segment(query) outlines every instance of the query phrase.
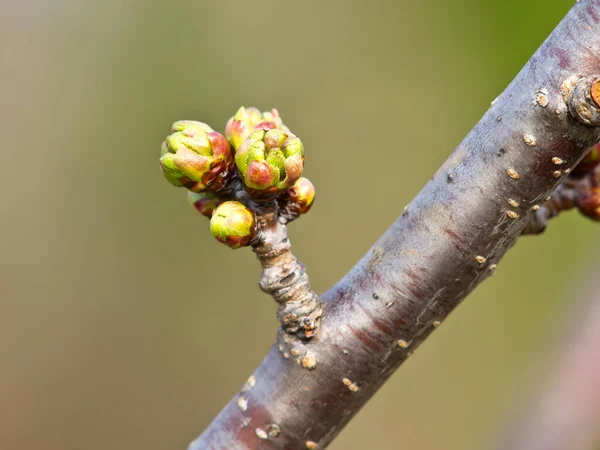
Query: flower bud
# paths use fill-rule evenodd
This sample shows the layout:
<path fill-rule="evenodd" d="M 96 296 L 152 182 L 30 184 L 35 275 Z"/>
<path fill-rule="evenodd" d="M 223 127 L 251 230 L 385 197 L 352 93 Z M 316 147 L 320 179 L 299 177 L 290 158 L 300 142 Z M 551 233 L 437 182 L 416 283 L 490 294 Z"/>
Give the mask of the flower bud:
<path fill-rule="evenodd" d="M 210 229 L 211 233 L 217 240 L 234 249 L 249 245 L 257 234 L 257 227 L 254 213 L 239 202 L 235 201 L 226 201 L 218 206 L 214 212 L 210 221 Z"/>
<path fill-rule="evenodd" d="M 235 155 L 235 162 L 239 173 L 248 192 L 255 197 L 267 197 L 280 192 L 294 185 L 302 174 L 304 162 L 304 150 L 300 139 L 291 134 L 273 128 L 272 130 L 258 130 L 249 135 Z"/>
<path fill-rule="evenodd" d="M 296 219 L 299 215 L 307 213 L 312 206 L 315 196 L 315 189 L 313 184 L 306 177 L 300 177 L 293 186 L 278 198 L 278 202 L 280 207 L 280 215 L 285 218 L 288 222 Z"/>
<path fill-rule="evenodd" d="M 223 201 L 220 197 L 210 192 L 196 193 L 188 191 L 188 200 L 191 205 L 199 212 L 206 217 L 211 218 L 214 211 Z"/>
<path fill-rule="evenodd" d="M 253 107 L 246 108 L 241 107 L 233 118 L 229 120 L 226 126 L 226 131 L 225 135 L 235 150 L 239 149 L 248 136 L 257 129 L 278 129 L 289 133 L 289 129 L 283 123 L 277 110 L 273 109 L 269 112 L 261 113 L 257 108 Z"/>
<path fill-rule="evenodd" d="M 233 168 L 233 160 L 229 144 L 222 135 L 214 131 L 204 123 L 192 121 L 180 121 L 173 124 L 173 133 L 166 138 L 162 145 L 160 163 L 162 171 L 166 179 L 172 184 L 179 187 L 183 186 L 194 192 L 201 192 L 207 190 L 217 190 L 223 187 L 228 180 Z"/>
<path fill-rule="evenodd" d="M 581 213 L 595 221 L 600 221 L 600 187 L 588 187 L 580 193 L 578 206 Z"/>

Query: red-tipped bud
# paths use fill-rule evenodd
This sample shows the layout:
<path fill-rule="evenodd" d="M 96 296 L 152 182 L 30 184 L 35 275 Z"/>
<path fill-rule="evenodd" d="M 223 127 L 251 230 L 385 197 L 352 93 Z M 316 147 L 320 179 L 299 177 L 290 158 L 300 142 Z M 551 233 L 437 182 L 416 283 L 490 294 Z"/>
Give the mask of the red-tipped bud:
<path fill-rule="evenodd" d="M 273 109 L 269 112 L 261 113 L 257 108 L 253 107 L 246 108 L 241 107 L 235 115 L 227 122 L 225 135 L 231 144 L 235 151 L 237 151 L 249 135 L 256 130 L 261 130 L 277 129 L 289 133 L 289 129 L 284 125 L 280 116 L 277 110 Z"/>
<path fill-rule="evenodd" d="M 233 159 L 228 141 L 222 135 L 214 131 L 206 124 L 193 121 L 180 121 L 173 124 L 173 133 L 166 138 L 162 145 L 160 163 L 165 178 L 173 185 L 185 187 L 194 192 L 202 192 L 206 190 L 216 191 L 223 187 L 233 173 Z"/>
<path fill-rule="evenodd" d="M 210 225 L 210 230 L 213 236 L 220 242 L 234 249 L 249 245 L 257 234 L 257 227 L 254 213 L 240 202 L 234 201 L 228 201 L 219 205 L 214 212 L 211 218 Z"/>
<path fill-rule="evenodd" d="M 249 136 L 235 154 L 235 163 L 246 188 L 250 194 L 258 198 L 273 196 L 293 186 L 302 174 L 304 162 L 304 150 L 300 139 L 289 133 L 274 129 L 272 130 L 257 130 Z"/>
<path fill-rule="evenodd" d="M 600 187 L 591 187 L 584 190 L 580 193 L 578 206 L 581 213 L 593 220 L 600 221 Z"/>
<path fill-rule="evenodd" d="M 206 217 L 211 218 L 214 211 L 220 204 L 225 201 L 217 195 L 209 192 L 195 193 L 188 190 L 188 200 L 191 205 L 199 212 Z"/>
<path fill-rule="evenodd" d="M 300 215 L 308 212 L 313 204 L 315 196 L 315 189 L 313 184 L 306 177 L 300 177 L 293 186 L 282 194 L 277 200 L 280 207 L 280 215 L 289 222 L 295 219 Z"/>

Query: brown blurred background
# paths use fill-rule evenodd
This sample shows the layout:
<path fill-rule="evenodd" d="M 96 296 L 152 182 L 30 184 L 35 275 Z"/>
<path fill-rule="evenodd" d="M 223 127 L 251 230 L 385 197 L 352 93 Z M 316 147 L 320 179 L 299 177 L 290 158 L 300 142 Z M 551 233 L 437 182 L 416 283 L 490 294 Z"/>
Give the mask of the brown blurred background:
<path fill-rule="evenodd" d="M 239 106 L 278 107 L 286 123 L 304 140 L 307 153 L 306 174 L 317 187 L 317 202 L 310 214 L 290 227 L 297 256 L 307 265 L 314 287 L 321 293 L 339 279 L 368 249 L 462 139 L 573 4 L 573 0 L 356 1 L 248 2 L 239 0 L 119 1 L 30 0 L 1 2 L 0 11 L 0 67 L 3 199 L 0 214 L 0 448 L 57 450 L 184 449 L 240 387 L 273 342 L 276 328 L 275 304 L 257 289 L 259 266 L 250 250 L 231 251 L 210 238 L 207 220 L 188 206 L 184 192 L 165 183 L 158 168 L 159 147 L 173 120 L 200 119 L 220 130 Z M 536 363 L 552 354 L 552 337 L 576 298 L 576 285 L 585 281 L 594 248 L 589 242 L 599 229 L 573 212 L 553 222 L 545 236 L 523 239 L 501 263 L 496 276 L 479 288 L 387 384 L 332 445 L 331 449 L 476 449 L 484 447 L 507 418 L 516 399 L 530 392 L 537 381 Z"/>

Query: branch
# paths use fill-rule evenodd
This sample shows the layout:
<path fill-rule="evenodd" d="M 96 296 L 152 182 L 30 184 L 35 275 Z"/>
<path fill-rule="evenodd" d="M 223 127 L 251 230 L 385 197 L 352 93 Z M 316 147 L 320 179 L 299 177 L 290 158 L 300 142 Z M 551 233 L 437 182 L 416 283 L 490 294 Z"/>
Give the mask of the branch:
<path fill-rule="evenodd" d="M 501 449 L 526 450 L 583 450 L 595 448 L 591 445 L 600 443 L 600 431 L 597 426 L 600 415 L 600 352 L 597 347 L 600 342 L 600 298 L 598 294 L 600 287 L 598 280 L 594 279 L 587 294 L 587 299 L 565 333 L 560 334 L 559 356 L 553 349 L 551 363 L 547 367 L 550 377 L 546 376 L 544 386 L 530 408 L 523 408 L 520 404 L 518 410 L 506 431 L 506 435 L 496 448 Z M 597 273 L 599 267 L 589 272 Z"/>
<path fill-rule="evenodd" d="M 260 238 L 253 248 L 263 268 L 259 285 L 264 292 L 272 296 L 279 305 L 278 317 L 285 332 L 304 340 L 312 338 L 317 330 L 323 311 L 320 301 L 316 293 L 311 289 L 305 267 L 293 256 L 284 221 L 280 216 L 280 209 L 276 202 L 258 207 L 257 215 L 259 219 Z"/>
<path fill-rule="evenodd" d="M 521 233 L 534 209 L 540 206 L 597 139 L 599 110 L 590 91 L 598 86 L 595 74 L 600 73 L 600 0 L 583 0 L 575 6 L 477 125 L 402 214 L 364 257 L 341 281 L 322 296 L 324 310 L 319 331 L 312 340 L 302 340 L 280 332 L 276 343 L 241 391 L 223 410 L 199 438 L 190 445 L 190 450 L 223 449 L 324 449 L 386 380 L 474 288 L 493 272 L 500 259 Z M 304 353 L 310 354 L 310 368 L 302 364 Z M 554 157 L 563 161 L 559 170 L 553 162 Z"/>
<path fill-rule="evenodd" d="M 576 167 L 572 175 L 568 176 L 556 189 L 540 208 L 535 207 L 522 234 L 539 234 L 546 230 L 548 220 L 558 216 L 561 212 L 576 208 L 584 215 L 595 221 L 600 220 L 600 160 L 598 153 L 600 145 L 596 144 L 587 154 L 583 161 Z"/>

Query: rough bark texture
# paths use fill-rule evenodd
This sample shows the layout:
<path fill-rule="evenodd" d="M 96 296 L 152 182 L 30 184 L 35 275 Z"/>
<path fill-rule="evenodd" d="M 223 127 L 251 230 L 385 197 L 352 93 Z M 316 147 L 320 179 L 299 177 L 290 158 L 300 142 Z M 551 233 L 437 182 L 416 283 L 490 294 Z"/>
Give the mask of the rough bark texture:
<path fill-rule="evenodd" d="M 586 301 L 571 322 L 569 329 L 558 335 L 553 348 L 558 348 L 558 356 L 553 349 L 551 359 L 545 368 L 545 372 L 551 374 L 543 377 L 544 385 L 537 398 L 525 405 L 520 402 L 506 431 L 504 437 L 495 448 L 499 450 L 585 450 L 598 449 L 600 444 L 600 430 L 598 426 L 600 414 L 600 351 L 598 347 L 600 340 L 600 282 L 595 276 L 590 285 L 589 292 L 585 295 Z M 589 271 L 597 275 L 600 265 L 596 265 L 595 271 Z"/>
<path fill-rule="evenodd" d="M 304 340 L 312 338 L 318 329 L 319 324 L 323 311 L 318 295 L 311 289 L 307 273 L 304 267 L 292 253 L 284 219 L 279 216 L 279 208 L 276 202 L 271 202 L 256 208 L 259 219 L 260 239 L 252 246 L 263 268 L 259 285 L 264 292 L 272 296 L 279 305 L 278 317 L 285 332 Z"/>
<path fill-rule="evenodd" d="M 321 326 L 316 336 L 310 341 L 301 341 L 283 333 L 243 389 L 225 408 L 199 438 L 190 445 L 190 449 L 282 449 L 325 448 L 353 416 L 412 352 L 480 282 L 493 272 L 496 264 L 525 227 L 534 206 L 543 202 L 597 139 L 596 129 L 575 119 L 563 97 L 571 92 L 577 78 L 600 74 L 600 1 L 583 0 L 575 6 L 471 132 L 408 207 L 358 264 L 335 286 L 323 295 L 324 309 Z M 307 351 L 313 365 L 302 365 L 303 356 Z M 552 158 L 560 158 L 563 162 L 558 169 Z M 578 101 L 587 101 L 578 94 Z"/>
<path fill-rule="evenodd" d="M 539 234 L 545 231 L 549 220 L 559 215 L 560 213 L 580 206 L 582 196 L 588 193 L 590 189 L 600 186 L 600 165 L 581 176 L 574 177 L 568 176 L 556 189 L 542 206 L 533 211 L 529 218 L 529 221 L 523 230 L 522 234 Z"/>

